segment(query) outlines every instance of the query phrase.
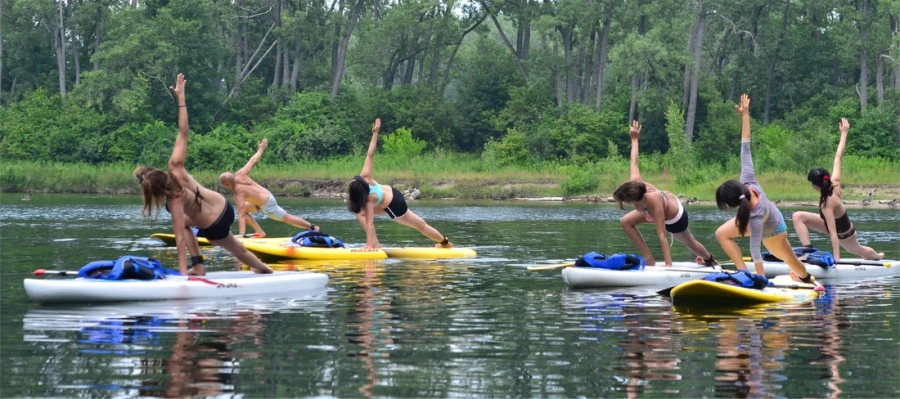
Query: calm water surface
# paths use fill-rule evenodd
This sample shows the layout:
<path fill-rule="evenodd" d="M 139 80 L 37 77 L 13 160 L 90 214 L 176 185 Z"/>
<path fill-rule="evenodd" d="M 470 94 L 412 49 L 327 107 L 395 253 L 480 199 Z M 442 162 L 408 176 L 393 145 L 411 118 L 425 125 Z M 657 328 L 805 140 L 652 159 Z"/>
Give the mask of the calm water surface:
<path fill-rule="evenodd" d="M 572 290 L 565 288 L 558 271 L 528 272 L 524 266 L 540 261 L 557 262 L 594 250 L 609 253 L 634 250 L 617 222 L 623 212 L 614 207 L 582 204 L 554 204 L 430 202 L 412 204 L 413 209 L 459 245 L 473 247 L 480 253 L 477 259 L 438 261 L 317 262 L 280 266 L 328 273 L 331 279 L 326 289 L 273 297 L 103 305 L 53 306 L 34 304 L 26 297 L 21 281 L 37 268 L 75 270 L 85 263 L 128 253 L 155 256 L 174 266 L 175 252 L 148 238 L 152 232 L 171 230 L 167 219 L 148 224 L 139 216 L 139 197 L 37 196 L 31 202 L 21 202 L 16 195 L 0 195 L 0 302 L 0 396 L 117 397 L 149 396 L 294 397 L 858 397 L 899 397 L 900 389 L 900 278 L 833 282 L 827 296 L 814 303 L 724 310 L 682 310 L 650 289 Z M 287 210 L 307 218 L 350 244 L 365 242 L 359 226 L 339 201 L 282 200 Z M 893 258 L 900 258 L 900 212 L 853 209 L 852 215 L 862 241 Z M 726 258 L 712 236 L 715 228 L 729 216 L 714 209 L 691 207 L 691 231 L 721 259 Z M 384 219 L 375 224 L 384 245 L 429 245 L 427 240 L 416 232 Z M 234 259 L 219 250 L 204 250 L 212 260 L 209 270 L 228 270 L 237 266 Z M 264 219 L 261 224 L 272 237 L 292 234 L 289 226 Z M 678 243 L 672 249 L 675 260 L 690 260 L 693 256 Z M 643 232 L 660 260 L 659 248 L 649 227 Z M 816 236 L 816 243 L 827 248 L 826 236 Z"/>

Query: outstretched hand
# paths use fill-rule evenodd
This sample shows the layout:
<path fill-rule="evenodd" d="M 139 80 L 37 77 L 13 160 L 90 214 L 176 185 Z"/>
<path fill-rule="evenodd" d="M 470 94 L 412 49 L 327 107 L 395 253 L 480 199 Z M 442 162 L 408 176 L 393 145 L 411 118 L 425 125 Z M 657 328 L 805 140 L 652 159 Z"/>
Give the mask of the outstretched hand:
<path fill-rule="evenodd" d="M 381 122 L 380 118 L 377 118 L 374 123 L 372 129 L 372 131 L 373 135 L 378 133 L 380 130 Z"/>
<path fill-rule="evenodd" d="M 637 121 L 633 121 L 633 122 L 630 127 L 630 136 L 632 140 L 636 140 L 639 138 L 642 127 L 642 125 Z"/>
<path fill-rule="evenodd" d="M 739 114 L 743 117 L 749 117 L 750 100 L 747 94 L 742 94 L 740 99 L 740 103 L 735 105 L 735 107 Z"/>
<path fill-rule="evenodd" d="M 185 85 L 187 81 L 182 73 L 178 73 L 175 86 L 169 86 L 169 89 L 176 98 L 180 101 L 185 98 Z"/>
<path fill-rule="evenodd" d="M 850 126 L 848 121 L 846 118 L 842 118 L 840 123 L 839 124 L 839 130 L 842 135 L 846 135 L 848 133 Z"/>
<path fill-rule="evenodd" d="M 267 138 L 264 138 L 258 145 L 258 151 L 262 152 L 263 151 L 267 148 L 267 142 L 268 144 Z"/>

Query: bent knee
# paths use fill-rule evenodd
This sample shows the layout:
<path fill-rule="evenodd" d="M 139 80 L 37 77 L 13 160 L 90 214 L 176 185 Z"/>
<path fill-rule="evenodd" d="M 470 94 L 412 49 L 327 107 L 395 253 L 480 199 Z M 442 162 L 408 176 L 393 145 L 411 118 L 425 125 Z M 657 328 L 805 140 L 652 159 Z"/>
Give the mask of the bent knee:
<path fill-rule="evenodd" d="M 805 220 L 805 216 L 800 212 L 796 212 L 792 214 L 792 219 L 793 223 L 798 224 L 803 224 Z"/>

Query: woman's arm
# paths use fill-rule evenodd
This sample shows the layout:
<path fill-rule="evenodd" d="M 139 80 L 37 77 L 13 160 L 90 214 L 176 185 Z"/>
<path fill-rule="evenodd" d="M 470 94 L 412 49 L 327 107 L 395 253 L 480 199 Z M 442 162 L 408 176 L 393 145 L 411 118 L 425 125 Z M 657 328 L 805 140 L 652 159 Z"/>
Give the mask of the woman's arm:
<path fill-rule="evenodd" d="M 740 181 L 743 183 L 758 183 L 755 177 L 755 172 L 751 153 L 750 142 L 751 136 L 749 110 L 750 102 L 749 98 L 745 93 L 740 98 L 741 104 L 735 106 L 742 119 L 741 146 L 741 168 Z"/>
<path fill-rule="evenodd" d="M 637 121 L 633 121 L 632 125 L 630 126 L 631 150 L 630 181 L 641 181 L 641 179 L 638 162 L 639 148 L 639 138 L 642 127 Z"/>
<path fill-rule="evenodd" d="M 840 260 L 840 246 L 839 239 L 837 233 L 836 224 L 835 220 L 833 207 L 826 204 L 826 206 L 823 206 L 821 210 L 823 215 L 824 215 L 826 226 L 830 236 L 832 245 L 834 259 L 838 261 Z"/>
<path fill-rule="evenodd" d="M 839 124 L 839 130 L 841 135 L 838 147 L 836 153 L 833 166 L 831 178 L 832 185 L 838 186 L 840 184 L 841 176 L 842 157 L 845 149 L 847 137 L 850 126 L 846 118 L 843 118 Z"/>
<path fill-rule="evenodd" d="M 372 136 L 367 152 L 367 154 L 362 171 L 361 170 L 360 176 L 367 179 L 371 178 L 373 171 L 373 159 L 375 152 L 377 148 L 377 141 L 381 123 L 380 118 L 374 122 L 372 129 Z"/>
<path fill-rule="evenodd" d="M 177 74 L 176 83 L 174 87 L 168 87 L 175 97 L 178 105 L 178 120 L 179 134 L 175 142 L 174 148 L 168 164 L 168 168 L 170 172 L 174 169 L 184 169 L 187 152 L 188 135 L 189 127 L 185 96 L 185 87 L 186 81 L 183 74 Z"/>
<path fill-rule="evenodd" d="M 187 275 L 187 259 L 185 255 L 186 241 L 188 239 L 185 227 L 185 218 L 182 201 L 182 197 L 178 196 L 170 199 L 168 203 L 171 214 L 173 232 L 176 238 L 176 249 L 179 273 L 183 275 Z"/>
<path fill-rule="evenodd" d="M 751 218 L 748 223 L 748 227 L 750 230 L 750 243 L 752 259 L 755 267 L 756 273 L 764 275 L 763 260 L 761 253 L 763 223 L 762 218 Z"/>
<path fill-rule="evenodd" d="M 367 247 L 372 248 L 380 248 L 380 244 L 378 240 L 374 226 L 374 204 L 370 202 L 367 202 L 365 210 L 356 215 L 358 220 L 366 235 Z"/>

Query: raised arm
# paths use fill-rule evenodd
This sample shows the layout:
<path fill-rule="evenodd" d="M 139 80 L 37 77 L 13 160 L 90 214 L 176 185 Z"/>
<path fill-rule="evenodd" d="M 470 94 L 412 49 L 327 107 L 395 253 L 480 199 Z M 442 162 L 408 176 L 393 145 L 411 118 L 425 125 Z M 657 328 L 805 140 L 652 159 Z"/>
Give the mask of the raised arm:
<path fill-rule="evenodd" d="M 753 183 L 758 184 L 756 180 L 750 147 L 751 132 L 750 127 L 750 118 L 749 114 L 750 100 L 746 94 L 742 94 L 739 105 L 734 106 L 742 118 L 741 147 L 741 168 L 740 181 L 743 183 Z"/>
<path fill-rule="evenodd" d="M 251 157 L 245 166 L 240 169 L 235 173 L 235 178 L 239 175 L 248 176 L 250 172 L 255 165 L 260 159 L 263 153 L 267 146 L 267 138 L 264 138 L 258 145 L 258 149 L 256 153 Z"/>
<path fill-rule="evenodd" d="M 375 120 L 372 129 L 372 137 L 368 149 L 367 154 L 362 171 L 361 170 L 360 176 L 364 178 L 371 178 L 373 170 L 373 159 L 377 146 L 378 133 L 379 133 L 381 122 L 380 118 Z"/>
<path fill-rule="evenodd" d="M 641 181 L 641 179 L 638 162 L 639 146 L 639 138 L 642 126 L 638 121 L 634 121 L 630 127 L 631 147 L 630 181 Z"/>
<path fill-rule="evenodd" d="M 831 181 L 834 186 L 840 184 L 842 159 L 850 126 L 846 118 L 843 118 L 839 124 L 839 130 L 841 135 L 838 147 L 836 153 L 832 170 Z"/>
<path fill-rule="evenodd" d="M 186 107 L 185 90 L 186 81 L 183 75 L 178 73 L 175 86 L 168 87 L 176 99 L 178 107 L 178 122 L 179 134 L 175 142 L 173 152 L 168 163 L 169 170 L 176 169 L 183 169 L 186 159 L 189 127 L 188 120 L 188 115 Z"/>

